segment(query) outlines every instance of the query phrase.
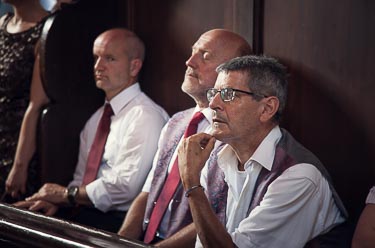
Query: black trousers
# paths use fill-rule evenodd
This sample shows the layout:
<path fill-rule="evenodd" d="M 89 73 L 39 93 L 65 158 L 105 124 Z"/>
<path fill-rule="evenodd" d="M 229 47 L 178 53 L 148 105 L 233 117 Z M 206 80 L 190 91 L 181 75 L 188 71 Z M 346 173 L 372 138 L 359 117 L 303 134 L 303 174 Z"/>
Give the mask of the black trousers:
<path fill-rule="evenodd" d="M 91 207 L 79 207 L 75 208 L 60 208 L 56 216 L 56 217 L 61 218 L 83 225 L 111 232 L 116 233 L 118 232 L 121 226 L 126 215 L 126 211 L 109 211 L 105 213 L 95 208 Z"/>

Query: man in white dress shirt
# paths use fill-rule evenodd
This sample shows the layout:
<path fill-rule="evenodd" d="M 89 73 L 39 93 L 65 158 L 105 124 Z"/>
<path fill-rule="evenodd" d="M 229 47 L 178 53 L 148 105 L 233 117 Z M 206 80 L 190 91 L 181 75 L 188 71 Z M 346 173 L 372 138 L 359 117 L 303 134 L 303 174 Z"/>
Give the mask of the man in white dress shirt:
<path fill-rule="evenodd" d="M 93 52 L 95 59 L 95 64 L 94 68 L 96 85 L 105 92 L 105 105 L 109 104 L 113 111 L 110 124 L 110 129 L 96 177 L 85 186 L 84 180 L 88 156 L 97 131 L 99 122 L 103 114 L 104 106 L 98 109 L 87 122 L 81 134 L 79 157 L 73 180 L 68 187 L 55 184 L 45 184 L 39 191 L 24 202 L 15 205 L 33 210 L 39 210 L 49 215 L 55 214 L 58 206 L 80 206 L 80 211 L 70 220 L 114 232 L 118 230 L 131 203 L 140 191 L 151 167 L 161 129 L 168 119 L 167 113 L 140 90 L 137 78 L 143 62 L 145 51 L 143 42 L 131 31 L 119 28 L 109 30 L 98 36 L 94 43 Z"/>
<path fill-rule="evenodd" d="M 214 88 L 207 90 L 207 98 L 213 111 L 213 130 L 212 135 L 202 133 L 185 139 L 178 152 L 181 179 L 188 199 L 194 222 L 198 235 L 196 247 L 302 247 L 311 240 L 345 221 L 346 211 L 330 182 L 329 175 L 317 158 L 300 144 L 285 130 L 277 126 L 286 103 L 287 87 L 286 72 L 284 67 L 274 59 L 265 57 L 246 56 L 231 60 L 217 68 L 219 74 Z M 227 219 L 226 226 L 221 225 L 213 213 L 204 193 L 205 183 L 199 175 L 216 139 L 227 144 L 218 155 L 218 165 L 224 171 L 225 179 L 229 186 L 226 215 Z M 202 174 L 208 173 L 203 169 Z"/>

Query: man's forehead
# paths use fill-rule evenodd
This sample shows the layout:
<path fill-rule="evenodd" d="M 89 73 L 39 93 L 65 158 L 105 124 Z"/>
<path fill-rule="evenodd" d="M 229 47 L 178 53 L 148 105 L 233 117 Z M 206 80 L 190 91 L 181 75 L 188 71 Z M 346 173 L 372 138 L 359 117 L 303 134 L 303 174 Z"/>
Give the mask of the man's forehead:
<path fill-rule="evenodd" d="M 108 46 L 108 45 L 110 41 L 107 37 L 106 37 L 101 36 L 97 38 L 94 42 L 94 47 L 98 47 L 96 48 L 103 47 Z"/>
<path fill-rule="evenodd" d="M 228 77 L 227 73 L 223 72 L 222 72 L 218 73 L 218 74 L 215 84 L 215 88 L 220 88 L 220 86 L 225 84 L 225 82 L 226 84 L 228 80 L 227 76 Z"/>
<path fill-rule="evenodd" d="M 109 49 L 120 48 L 125 47 L 125 42 L 117 38 L 109 37 L 100 37 L 94 41 L 94 49 Z"/>
<path fill-rule="evenodd" d="M 209 35 L 203 35 L 194 43 L 193 48 L 194 49 L 199 49 L 210 50 L 214 50 L 216 47 L 217 42 L 218 44 L 218 40 L 215 39 Z"/>
<path fill-rule="evenodd" d="M 217 79 L 215 83 L 215 88 L 217 88 L 217 86 L 232 86 L 230 85 L 234 83 L 239 84 L 247 84 L 246 76 L 243 72 L 237 71 L 232 71 L 224 72 L 226 71 L 221 71 L 218 75 Z"/>

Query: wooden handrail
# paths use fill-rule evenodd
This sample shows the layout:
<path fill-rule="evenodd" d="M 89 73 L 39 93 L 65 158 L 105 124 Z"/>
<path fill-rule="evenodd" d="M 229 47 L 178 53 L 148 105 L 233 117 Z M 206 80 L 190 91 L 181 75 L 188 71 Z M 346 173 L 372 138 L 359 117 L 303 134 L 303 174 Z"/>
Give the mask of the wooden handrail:
<path fill-rule="evenodd" d="M 133 240 L 126 239 L 116 234 L 80 225 L 67 221 L 25 210 L 19 209 L 7 204 L 0 204 L 0 240 L 8 242 L 16 247 L 39 247 L 43 248 L 50 247 L 98 247 L 121 247 L 138 248 L 151 247 L 141 242 Z"/>

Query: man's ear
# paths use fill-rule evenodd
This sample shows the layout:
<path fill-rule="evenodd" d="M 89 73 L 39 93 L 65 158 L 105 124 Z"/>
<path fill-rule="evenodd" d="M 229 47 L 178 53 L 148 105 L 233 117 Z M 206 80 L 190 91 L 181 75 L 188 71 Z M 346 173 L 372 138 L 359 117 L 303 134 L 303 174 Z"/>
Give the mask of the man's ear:
<path fill-rule="evenodd" d="M 278 98 L 274 96 L 270 96 L 261 100 L 263 103 L 263 109 L 261 114 L 260 119 L 262 122 L 266 122 L 273 118 L 273 117 L 277 112 L 279 108 L 279 100 Z"/>
<path fill-rule="evenodd" d="M 142 60 L 138 59 L 133 59 L 132 61 L 131 59 L 130 66 L 130 75 L 133 77 L 137 77 L 139 72 L 140 72 L 143 63 Z"/>

